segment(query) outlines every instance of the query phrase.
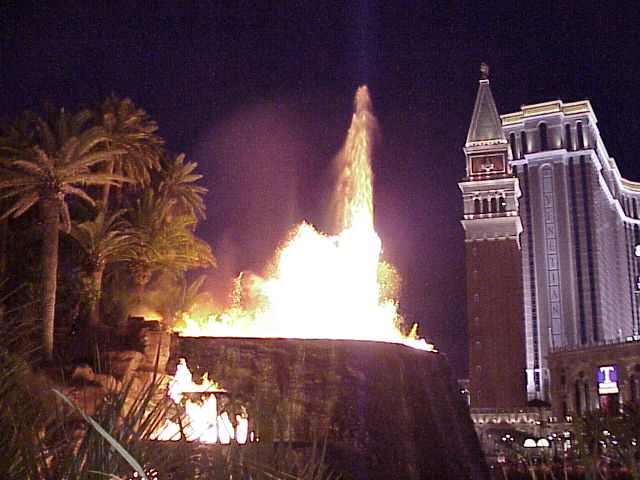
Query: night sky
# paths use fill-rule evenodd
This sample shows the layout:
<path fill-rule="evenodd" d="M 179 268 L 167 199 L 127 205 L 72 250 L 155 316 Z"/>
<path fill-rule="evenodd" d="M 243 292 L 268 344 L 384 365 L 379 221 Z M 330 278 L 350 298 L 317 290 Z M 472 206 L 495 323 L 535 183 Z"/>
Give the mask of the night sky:
<path fill-rule="evenodd" d="M 208 219 L 199 226 L 199 235 L 211 242 L 224 274 L 246 269 L 260 270 L 289 227 L 303 218 L 322 226 L 330 181 L 329 164 L 343 141 L 351 117 L 353 96 L 358 85 L 369 84 L 379 127 L 379 138 L 374 161 L 376 224 L 388 260 L 397 267 L 404 279 L 402 310 L 408 322 L 420 321 L 421 333 L 447 354 L 457 374 L 464 374 L 466 360 L 463 231 L 459 223 L 463 203 L 456 183 L 464 176 L 463 147 L 476 93 L 480 61 L 490 64 L 492 92 L 501 113 L 513 111 L 522 105 L 560 98 L 566 101 L 591 99 L 605 145 L 627 179 L 640 180 L 637 153 L 640 149 L 640 58 L 640 7 L 634 2 L 468 2 L 446 1 L 263 2 L 5 1 L 0 6 L 0 117 L 10 118 L 48 102 L 69 108 L 102 100 L 111 92 L 132 99 L 158 122 L 169 152 L 186 152 L 187 159 L 198 162 L 208 194 Z"/>

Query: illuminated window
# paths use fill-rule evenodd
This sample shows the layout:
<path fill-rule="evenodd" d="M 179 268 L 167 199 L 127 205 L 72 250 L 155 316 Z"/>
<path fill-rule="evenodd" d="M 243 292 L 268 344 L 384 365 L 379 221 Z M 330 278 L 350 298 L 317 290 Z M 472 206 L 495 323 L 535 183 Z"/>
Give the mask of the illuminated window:
<path fill-rule="evenodd" d="M 505 212 L 507 204 L 504 197 L 500 196 L 498 200 L 499 212 Z"/>
<path fill-rule="evenodd" d="M 549 149 L 548 146 L 547 130 L 547 126 L 545 122 L 541 123 L 540 123 L 539 127 L 540 147 L 540 151 L 545 151 Z"/>

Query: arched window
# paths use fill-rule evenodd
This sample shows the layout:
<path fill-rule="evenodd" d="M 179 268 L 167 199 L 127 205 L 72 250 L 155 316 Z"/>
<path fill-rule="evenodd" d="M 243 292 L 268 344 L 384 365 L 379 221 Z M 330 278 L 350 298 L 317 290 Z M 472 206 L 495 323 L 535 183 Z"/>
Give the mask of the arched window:
<path fill-rule="evenodd" d="M 570 151 L 574 150 L 571 132 L 571 126 L 568 122 L 565 126 L 565 148 L 569 151 Z"/>
<path fill-rule="evenodd" d="M 583 127 L 582 122 L 577 122 L 576 126 L 577 130 L 577 135 L 578 149 L 582 150 L 583 149 L 585 148 L 585 141 Z"/>
<path fill-rule="evenodd" d="M 499 204 L 499 212 L 505 212 L 507 204 L 504 197 L 500 196 L 498 200 Z"/>
<path fill-rule="evenodd" d="M 632 403 L 636 403 L 640 402 L 640 364 L 636 364 L 634 369 L 634 373 L 630 377 L 629 381 L 630 395 L 630 400 Z"/>
<path fill-rule="evenodd" d="M 547 129 L 547 125 L 543 122 L 539 124 L 540 149 L 540 151 L 545 151 L 549 149 L 548 144 Z"/>
<path fill-rule="evenodd" d="M 633 213 L 633 217 L 634 219 L 638 219 L 638 215 L 637 202 L 635 197 L 632 198 Z"/>
<path fill-rule="evenodd" d="M 476 198 L 475 200 L 474 198 L 474 213 L 477 214 L 481 213 L 481 206 L 480 199 Z"/>
<path fill-rule="evenodd" d="M 490 199 L 490 203 L 491 213 L 496 213 L 497 211 L 497 202 L 495 197 L 493 197 Z"/>
<path fill-rule="evenodd" d="M 511 132 L 509 138 L 510 148 L 511 146 L 512 157 L 515 159 L 519 158 L 517 152 L 516 137 L 514 132 Z"/>
<path fill-rule="evenodd" d="M 639 398 L 638 396 L 639 392 L 638 390 L 639 384 L 639 380 L 638 375 L 634 374 L 630 376 L 629 383 L 629 387 L 630 401 L 633 403 L 638 403 Z"/>
<path fill-rule="evenodd" d="M 589 385 L 586 381 L 584 384 L 584 403 L 585 411 L 591 411 L 591 405 L 590 390 Z"/>
<path fill-rule="evenodd" d="M 582 405 L 581 398 L 582 394 L 581 387 L 581 383 L 578 379 L 575 383 L 574 394 L 575 408 L 575 412 L 579 415 L 583 414 L 582 413 Z"/>
<path fill-rule="evenodd" d="M 482 199 L 482 213 L 488 213 L 489 211 L 489 203 L 487 198 L 483 198 L 485 199 Z"/>
<path fill-rule="evenodd" d="M 522 130 L 520 135 L 521 147 L 521 151 L 523 155 L 529 153 L 527 145 L 527 138 L 526 131 Z"/>

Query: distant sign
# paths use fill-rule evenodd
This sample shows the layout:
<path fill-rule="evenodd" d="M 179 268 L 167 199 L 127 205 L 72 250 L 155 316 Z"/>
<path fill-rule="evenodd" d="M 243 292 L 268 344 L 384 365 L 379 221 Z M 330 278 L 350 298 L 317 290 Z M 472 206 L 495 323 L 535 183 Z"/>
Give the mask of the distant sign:
<path fill-rule="evenodd" d="M 598 388 L 598 392 L 600 395 L 613 394 L 619 393 L 617 374 L 617 365 L 604 365 L 596 368 L 596 375 Z"/>

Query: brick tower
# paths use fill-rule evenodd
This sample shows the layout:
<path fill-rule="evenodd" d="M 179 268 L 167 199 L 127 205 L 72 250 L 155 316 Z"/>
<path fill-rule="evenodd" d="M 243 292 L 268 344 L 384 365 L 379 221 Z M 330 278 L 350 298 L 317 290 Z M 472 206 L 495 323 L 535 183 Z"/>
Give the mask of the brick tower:
<path fill-rule="evenodd" d="M 524 309 L 522 292 L 521 255 L 519 238 L 523 226 L 518 213 L 519 183 L 511 168 L 509 144 L 504 134 L 489 84 L 487 67 L 483 64 L 481 68 L 482 74 L 464 151 L 466 159 L 466 176 L 459 184 L 463 196 L 464 210 L 462 222 L 465 232 L 467 288 L 467 310 L 469 349 L 469 370 L 471 401 L 471 408 L 497 408 L 508 409 L 526 406 L 527 401 Z"/>

